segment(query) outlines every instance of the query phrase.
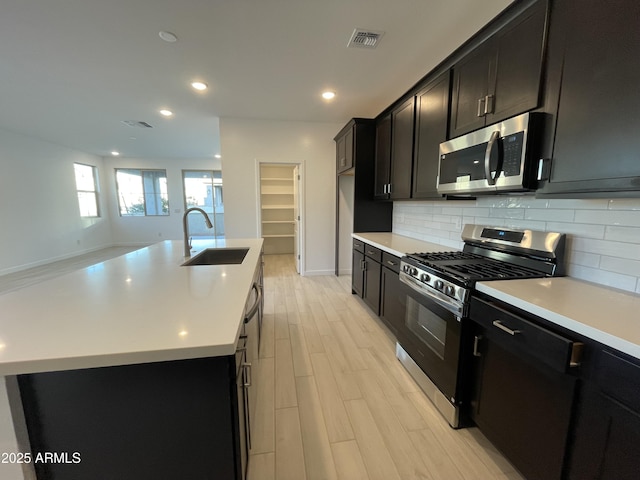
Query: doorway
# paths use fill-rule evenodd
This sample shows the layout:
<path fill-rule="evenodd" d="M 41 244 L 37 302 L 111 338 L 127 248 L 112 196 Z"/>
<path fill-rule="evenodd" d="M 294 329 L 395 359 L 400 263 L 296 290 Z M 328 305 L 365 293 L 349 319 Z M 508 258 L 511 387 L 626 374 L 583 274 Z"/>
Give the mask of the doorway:
<path fill-rule="evenodd" d="M 264 241 L 264 255 L 292 255 L 297 273 L 302 274 L 301 223 L 301 168 L 299 164 L 260 163 L 259 168 L 260 207 L 259 212 L 260 234 Z"/>

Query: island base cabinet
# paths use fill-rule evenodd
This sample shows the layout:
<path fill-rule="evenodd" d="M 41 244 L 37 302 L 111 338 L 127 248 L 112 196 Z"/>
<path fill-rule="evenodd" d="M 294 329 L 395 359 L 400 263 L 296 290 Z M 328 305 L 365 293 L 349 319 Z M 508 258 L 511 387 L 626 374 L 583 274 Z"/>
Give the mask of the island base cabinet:
<path fill-rule="evenodd" d="M 55 453 L 58 461 L 33 462 L 38 480 L 123 480 L 180 479 L 241 480 L 246 467 L 245 422 L 242 409 L 245 400 L 237 397 L 243 392 L 237 386 L 236 377 L 237 367 L 234 355 L 198 359 L 21 375 L 18 379 L 32 455 Z"/>

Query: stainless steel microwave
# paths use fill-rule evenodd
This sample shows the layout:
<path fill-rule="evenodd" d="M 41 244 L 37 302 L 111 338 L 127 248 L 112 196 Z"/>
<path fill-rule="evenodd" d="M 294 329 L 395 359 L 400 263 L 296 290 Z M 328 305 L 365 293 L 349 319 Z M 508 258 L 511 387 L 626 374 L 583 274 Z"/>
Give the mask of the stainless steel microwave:
<path fill-rule="evenodd" d="M 542 126 L 542 113 L 525 113 L 440 144 L 439 170 L 437 180 L 437 192 L 444 194 L 484 194 L 528 191 L 536 188 L 540 146 L 540 130 Z"/>

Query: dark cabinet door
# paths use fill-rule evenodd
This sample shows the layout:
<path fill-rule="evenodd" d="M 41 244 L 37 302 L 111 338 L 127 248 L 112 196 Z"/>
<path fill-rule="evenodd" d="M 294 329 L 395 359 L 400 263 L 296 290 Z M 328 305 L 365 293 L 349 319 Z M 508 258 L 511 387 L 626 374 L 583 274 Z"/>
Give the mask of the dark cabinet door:
<path fill-rule="evenodd" d="M 550 68 L 562 70 L 552 164 L 549 181 L 541 191 L 545 193 L 597 192 L 636 191 L 640 190 L 640 137 L 637 132 L 640 121 L 640 70 L 638 63 L 640 56 L 640 2 L 633 0 L 606 2 L 594 0 L 564 0 L 554 3 L 549 43 Z"/>
<path fill-rule="evenodd" d="M 484 109 L 484 102 L 487 95 L 489 76 L 489 65 L 493 52 L 492 43 L 486 42 L 478 47 L 454 66 L 453 71 L 453 84 L 451 114 L 450 139 L 485 126 Z"/>
<path fill-rule="evenodd" d="M 364 253 L 354 249 L 352 255 L 352 293 L 354 293 L 361 297 L 363 296 L 364 288 Z"/>
<path fill-rule="evenodd" d="M 456 64 L 453 69 L 452 108 L 450 126 L 450 139 L 535 108 L 540 104 L 540 87 L 542 71 L 547 7 L 547 0 L 538 0 Z"/>
<path fill-rule="evenodd" d="M 393 199 L 408 199 L 411 195 L 414 134 L 415 99 L 413 97 L 407 101 L 392 112 L 391 159 L 391 174 L 390 197 Z"/>
<path fill-rule="evenodd" d="M 337 173 L 343 172 L 353 167 L 353 152 L 354 140 L 353 129 L 349 129 L 344 135 L 336 140 L 336 151 Z"/>
<path fill-rule="evenodd" d="M 377 315 L 379 314 L 380 302 L 380 290 L 381 268 L 381 264 L 369 258 L 365 258 L 364 284 L 364 288 L 362 297 L 364 301 L 372 310 Z"/>
<path fill-rule="evenodd" d="M 496 34 L 493 40 L 493 46 L 494 52 L 491 58 L 489 85 L 485 118 L 487 126 L 535 108 L 540 104 L 540 86 L 542 71 L 547 1 L 539 0 Z"/>
<path fill-rule="evenodd" d="M 431 83 L 416 95 L 415 145 L 414 149 L 412 198 L 440 198 L 437 189 L 437 180 L 439 160 L 439 145 L 447 139 L 450 73 L 446 72 Z"/>
<path fill-rule="evenodd" d="M 478 341 L 474 359 L 474 382 L 471 400 L 471 416 L 482 432 L 494 443 L 528 480 L 561 480 L 566 444 L 568 439 L 572 405 L 576 382 L 574 378 L 542 366 L 530 364 L 489 339 L 486 330 L 473 322 L 474 333 Z"/>
<path fill-rule="evenodd" d="M 388 188 L 390 183 L 391 165 L 391 115 L 386 115 L 377 122 L 376 127 L 375 169 L 375 180 L 374 197 L 377 199 L 389 199 L 389 193 Z"/>
<path fill-rule="evenodd" d="M 381 273 L 381 288 L 380 311 L 380 317 L 383 321 L 396 337 L 403 331 L 406 309 L 406 294 L 404 285 L 400 280 L 397 272 L 383 266 Z"/>

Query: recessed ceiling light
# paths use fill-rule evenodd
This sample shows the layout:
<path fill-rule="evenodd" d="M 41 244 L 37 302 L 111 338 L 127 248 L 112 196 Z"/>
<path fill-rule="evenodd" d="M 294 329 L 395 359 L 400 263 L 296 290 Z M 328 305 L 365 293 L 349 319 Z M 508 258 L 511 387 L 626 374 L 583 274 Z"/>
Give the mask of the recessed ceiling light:
<path fill-rule="evenodd" d="M 330 100 L 333 99 L 336 95 L 336 93 L 332 91 L 326 91 L 322 93 L 322 97 L 326 100 Z"/>
<path fill-rule="evenodd" d="M 120 152 L 113 150 L 115 151 L 111 151 L 111 155 L 114 156 L 119 156 L 120 154 Z"/>
<path fill-rule="evenodd" d="M 173 112 L 167 109 L 161 109 L 159 112 L 160 114 L 164 116 L 169 117 L 173 115 Z"/>
<path fill-rule="evenodd" d="M 218 159 L 222 158 L 221 157 L 221 155 L 219 154 L 215 154 L 214 157 Z"/>
<path fill-rule="evenodd" d="M 170 32 L 166 31 L 160 31 L 159 34 L 160 38 L 165 41 L 170 43 L 174 43 L 178 40 L 176 35 Z"/>
<path fill-rule="evenodd" d="M 191 83 L 191 85 L 192 87 L 197 90 L 202 91 L 206 90 L 208 87 L 206 83 L 197 81 L 195 81 Z"/>

